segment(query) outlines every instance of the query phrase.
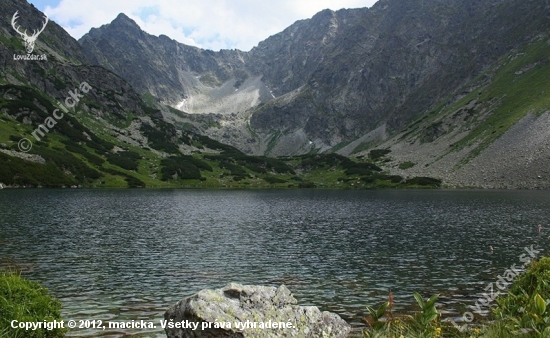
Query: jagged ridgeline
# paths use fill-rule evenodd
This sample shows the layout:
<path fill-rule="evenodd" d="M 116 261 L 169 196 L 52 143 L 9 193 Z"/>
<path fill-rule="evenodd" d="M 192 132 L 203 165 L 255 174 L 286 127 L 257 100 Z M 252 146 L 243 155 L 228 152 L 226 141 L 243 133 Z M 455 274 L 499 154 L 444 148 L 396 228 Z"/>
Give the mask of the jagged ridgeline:
<path fill-rule="evenodd" d="M 384 176 L 371 160 L 351 159 L 335 155 L 313 155 L 275 159 L 267 157 L 246 155 L 236 148 L 200 134 L 200 130 L 192 125 L 178 125 L 166 122 L 163 113 L 155 102 L 146 102 L 147 96 L 138 95 L 127 81 L 105 68 L 88 63 L 79 44 L 51 20 L 37 41 L 33 53 L 47 56 L 47 61 L 31 61 L 17 60 L 13 55 L 24 54 L 24 47 L 15 31 L 9 28 L 13 13 L 18 12 L 20 26 L 29 27 L 40 24 L 43 16 L 37 9 L 23 1 L 10 0 L 2 3 L 0 39 L 0 97 L 0 182 L 9 186 L 67 187 L 71 186 L 106 187 L 302 187 L 402 186 L 411 185 L 407 180 Z"/>

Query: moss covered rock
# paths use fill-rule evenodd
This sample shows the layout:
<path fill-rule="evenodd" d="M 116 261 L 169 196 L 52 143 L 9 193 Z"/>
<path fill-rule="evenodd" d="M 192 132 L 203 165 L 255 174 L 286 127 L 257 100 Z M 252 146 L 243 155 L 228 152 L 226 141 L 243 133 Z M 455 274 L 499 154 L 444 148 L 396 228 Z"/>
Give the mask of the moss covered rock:
<path fill-rule="evenodd" d="M 311 338 L 326 337 L 336 338 L 347 337 L 351 330 L 350 326 L 336 314 L 328 312 L 322 312 L 315 306 L 298 306 L 296 300 L 286 286 L 272 287 L 234 284 L 230 284 L 223 289 L 209 290 L 203 290 L 196 294 L 179 302 L 165 313 L 165 330 L 169 338 L 204 337 L 214 338 L 221 337 L 245 338 L 250 337 L 258 338 L 295 337 Z"/>

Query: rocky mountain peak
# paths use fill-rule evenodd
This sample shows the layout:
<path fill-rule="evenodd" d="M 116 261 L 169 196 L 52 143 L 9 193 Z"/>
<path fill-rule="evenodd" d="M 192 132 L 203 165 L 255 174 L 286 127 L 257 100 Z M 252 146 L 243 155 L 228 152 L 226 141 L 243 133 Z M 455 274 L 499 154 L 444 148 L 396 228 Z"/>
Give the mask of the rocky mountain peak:
<path fill-rule="evenodd" d="M 125 25 L 132 26 L 138 28 L 140 28 L 139 27 L 135 21 L 127 16 L 127 15 L 123 13 L 119 13 L 117 16 L 111 23 L 114 26 L 121 25 Z"/>
<path fill-rule="evenodd" d="M 88 39 L 101 39 L 106 36 L 113 35 L 118 35 L 121 40 L 124 36 L 143 37 L 143 32 L 137 23 L 126 15 L 121 12 L 111 23 L 104 25 L 99 28 L 92 28 L 89 33 L 83 36 L 80 41 L 82 45 L 91 41 Z"/>
<path fill-rule="evenodd" d="M 129 34 L 141 34 L 142 30 L 136 22 L 123 13 L 120 13 L 110 24 L 106 25 L 106 28 L 112 31 L 121 31 L 125 32 Z"/>

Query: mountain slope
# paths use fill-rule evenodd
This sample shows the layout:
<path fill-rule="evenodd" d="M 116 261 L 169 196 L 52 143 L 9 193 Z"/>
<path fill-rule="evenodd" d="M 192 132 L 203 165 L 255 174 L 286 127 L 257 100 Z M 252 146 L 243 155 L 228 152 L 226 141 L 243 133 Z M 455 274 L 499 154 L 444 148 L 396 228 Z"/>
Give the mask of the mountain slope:
<path fill-rule="evenodd" d="M 373 8 L 321 12 L 308 20 L 298 21 L 282 32 L 267 39 L 249 52 L 231 51 L 212 52 L 189 47 L 163 37 L 151 36 L 141 31 L 124 16 L 119 16 L 113 23 L 94 30 L 80 40 L 91 60 L 121 74 L 131 73 L 135 68 L 144 70 L 125 77 L 131 83 L 153 94 L 158 101 L 169 104 L 189 114 L 164 115 L 175 121 L 191 123 L 210 136 L 231 144 L 248 153 L 282 155 L 335 150 L 374 131 L 377 137 L 386 137 L 430 109 L 436 103 L 454 93 L 514 47 L 549 29 L 549 6 L 545 1 L 493 0 L 380 0 Z M 203 123 L 208 113 L 216 114 L 217 124 Z"/>
<path fill-rule="evenodd" d="M 50 186 L 267 187 L 397 187 L 450 185 L 495 188 L 550 188 L 548 130 L 550 58 L 549 4 L 538 1 L 419 1 L 383 0 L 371 9 L 323 11 L 311 19 L 300 21 L 246 53 L 238 51 L 211 52 L 185 46 L 165 37 L 156 38 L 145 33 L 124 15 L 84 37 L 81 45 L 51 21 L 37 41 L 34 55 L 47 55 L 48 61 L 15 60 L 13 56 L 26 53 L 20 39 L 11 27 L 12 14 L 19 10 L 21 26 L 30 28 L 42 25 L 42 14 L 23 0 L 2 1 L 0 46 L 0 182 L 11 185 Z M 274 158 L 246 155 L 226 142 L 254 155 L 299 154 L 336 151 L 352 158 L 329 154 Z M 20 140 L 33 142 L 30 152 L 21 152 Z M 74 110 L 62 108 L 78 98 Z M 106 68 L 121 72 L 124 78 Z"/>
<path fill-rule="evenodd" d="M 111 153 L 115 145 L 106 139 L 115 139 L 110 133 L 116 124 L 124 124 L 129 114 L 145 118 L 148 114 L 145 105 L 127 82 L 117 75 L 101 67 L 86 65 L 84 54 L 79 44 L 54 22 L 50 21 L 36 43 L 34 55 L 47 55 L 47 60 L 41 61 L 15 60 L 14 55 L 26 54 L 20 39 L 11 26 L 11 19 L 15 12 L 19 13 L 18 24 L 30 30 L 34 27 L 41 27 L 44 15 L 24 1 L 10 0 L 2 3 L 0 42 L 0 109 L 3 127 L 0 137 L 3 167 L 3 183 L 13 185 L 38 185 L 51 186 L 89 184 L 103 175 L 98 168 L 105 161 L 95 155 Z M 98 138 L 95 128 L 111 128 Z M 110 176 L 115 180 L 132 177 L 116 173 Z M 19 152 L 31 148 L 28 153 Z M 31 159 L 35 164 L 25 163 Z M 26 168 L 33 171 L 25 173 Z"/>
<path fill-rule="evenodd" d="M 0 46 L 0 107 L 2 123 L 0 138 L 0 181 L 6 185 L 27 186 L 68 186 L 73 185 L 96 186 L 177 186 L 185 183 L 186 176 L 181 173 L 177 182 L 162 176 L 168 166 L 162 163 L 168 156 L 181 157 L 183 152 L 214 148 L 214 152 L 236 150 L 190 131 L 178 131 L 171 125 L 165 122 L 159 110 L 149 107 L 125 80 L 102 67 L 89 65 L 79 44 L 54 22 L 50 22 L 37 40 L 34 55 L 47 55 L 47 60 L 41 61 L 14 60 L 13 55 L 25 54 L 21 41 L 11 26 L 11 19 L 15 12 L 19 13 L 18 23 L 23 27 L 38 27 L 42 24 L 43 14 L 24 1 L 10 0 L 2 3 Z M 196 166 L 187 166 L 193 172 L 188 175 L 196 178 Z"/>
<path fill-rule="evenodd" d="M 310 188 L 318 186 L 327 187 L 437 187 L 442 182 L 425 178 L 408 180 L 388 175 L 370 161 L 357 159 L 353 160 L 337 155 L 318 155 L 281 159 L 245 155 L 235 148 L 201 135 L 193 125 L 181 125 L 182 131 L 165 121 L 162 111 L 151 106 L 159 106 L 148 95 L 143 96 L 151 102 L 146 103 L 126 80 L 100 66 L 88 64 L 80 45 L 56 24 L 50 21 L 37 41 L 31 60 L 24 60 L 16 56 L 27 52 L 11 27 L 11 17 L 18 11 L 21 27 L 33 27 L 42 25 L 43 14 L 24 1 L 10 0 L 1 3 L 0 68 L 0 187 L 146 187 L 289 187 Z M 225 77 L 222 71 L 215 76 Z"/>
<path fill-rule="evenodd" d="M 193 85 L 193 77 L 190 73 L 202 74 L 205 82 L 221 83 L 227 80 L 243 67 L 242 53 L 237 51 L 224 51 L 220 53 L 216 53 L 177 43 L 166 36 L 155 37 L 143 32 L 135 22 L 121 13 L 111 24 L 97 29 L 93 29 L 80 40 L 83 47 L 91 62 L 116 71 L 120 75 L 130 81 L 139 92 L 149 92 L 165 103 L 173 103 L 181 101 L 185 95 L 185 87 Z M 109 31 L 108 37 L 104 33 L 105 29 Z"/>
<path fill-rule="evenodd" d="M 390 150 L 384 165 L 394 174 L 405 175 L 426 175 L 440 178 L 450 185 L 463 187 L 543 189 L 550 189 L 550 95 L 550 34 L 538 35 L 531 41 L 515 49 L 500 59 L 497 64 L 484 72 L 468 85 L 458 97 L 443 102 L 436 108 L 377 147 Z M 355 153 L 366 155 L 367 151 Z"/>

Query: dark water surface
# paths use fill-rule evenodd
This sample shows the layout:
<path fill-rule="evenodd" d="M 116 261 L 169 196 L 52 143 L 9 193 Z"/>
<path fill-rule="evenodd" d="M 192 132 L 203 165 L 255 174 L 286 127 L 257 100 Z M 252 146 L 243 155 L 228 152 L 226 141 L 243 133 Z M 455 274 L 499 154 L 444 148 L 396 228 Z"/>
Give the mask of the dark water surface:
<path fill-rule="evenodd" d="M 547 249 L 550 243 L 550 193 L 537 191 L 336 191 L 314 190 L 238 191 L 180 190 L 11 190 L 0 190 L 0 265 L 15 264 L 22 268 L 26 277 L 42 282 L 63 302 L 63 319 L 140 320 L 160 320 L 165 310 L 179 300 L 204 288 L 220 288 L 231 282 L 268 285 L 287 284 L 301 305 L 317 305 L 323 310 L 335 311 L 352 324 L 358 324 L 366 306 L 379 304 L 386 299 L 389 289 L 394 293 L 397 311 L 410 311 L 414 302 L 412 291 L 418 291 L 426 297 L 434 293 L 442 293 L 440 306 L 447 316 L 459 317 L 464 309 L 462 304 L 473 305 L 485 287 L 513 264 L 520 264 L 519 258 L 527 245 Z M 163 335 L 160 328 L 152 331 L 101 332 L 114 337 L 134 332 L 148 336 Z M 72 330 L 69 335 L 98 336 L 93 330 Z M 536 229 L 539 223 L 545 227 L 540 235 Z"/>

